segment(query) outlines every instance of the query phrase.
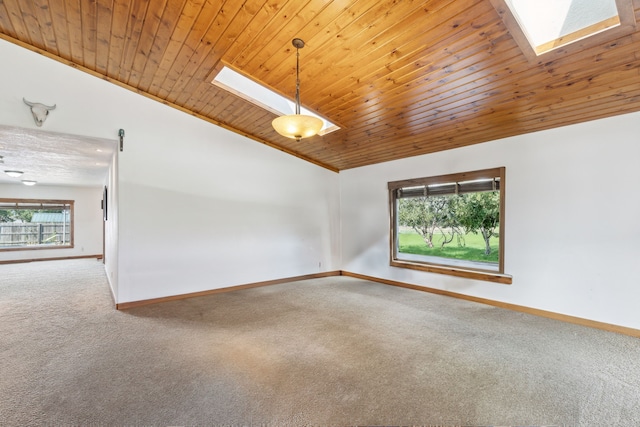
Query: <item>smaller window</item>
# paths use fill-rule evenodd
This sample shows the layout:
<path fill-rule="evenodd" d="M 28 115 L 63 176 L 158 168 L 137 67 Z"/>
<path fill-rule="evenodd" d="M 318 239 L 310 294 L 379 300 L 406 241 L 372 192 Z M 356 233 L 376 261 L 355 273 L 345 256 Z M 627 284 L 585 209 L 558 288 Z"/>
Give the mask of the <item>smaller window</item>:
<path fill-rule="evenodd" d="M 391 221 L 391 265 L 502 283 L 511 283 L 511 277 L 504 275 L 504 193 L 505 167 L 486 170 L 392 182 L 388 183 Z"/>
<path fill-rule="evenodd" d="M 73 212 L 74 201 L 64 200 L 4 199 L 0 199 L 0 251 L 69 248 L 73 247 Z"/>
<path fill-rule="evenodd" d="M 498 12 L 509 31 L 524 53 L 530 60 L 553 51 L 561 47 L 572 51 L 601 44 L 635 31 L 635 16 L 632 0 L 490 0 Z"/>
<path fill-rule="evenodd" d="M 540 54 L 616 26 L 621 25 L 617 10 L 615 0 L 538 0 L 534 2 L 527 0 L 506 0 L 507 4 L 513 13 L 535 51 Z"/>
<path fill-rule="evenodd" d="M 214 85 L 244 99 L 261 108 L 271 112 L 277 115 L 283 115 L 294 114 L 295 110 L 295 103 L 283 96 L 226 66 L 224 66 L 211 82 Z M 318 118 L 323 121 L 323 126 L 318 134 L 322 136 L 340 129 L 339 126 L 318 115 L 312 111 L 301 106 L 301 113 Z"/>

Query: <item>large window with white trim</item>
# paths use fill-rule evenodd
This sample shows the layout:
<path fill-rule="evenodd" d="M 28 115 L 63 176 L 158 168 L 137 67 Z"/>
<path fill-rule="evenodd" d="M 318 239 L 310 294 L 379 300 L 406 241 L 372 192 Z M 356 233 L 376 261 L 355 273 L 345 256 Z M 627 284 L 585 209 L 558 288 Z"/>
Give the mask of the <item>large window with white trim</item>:
<path fill-rule="evenodd" d="M 390 205 L 391 231 L 391 265 L 504 283 L 510 283 L 512 279 L 504 274 L 504 209 L 505 167 L 484 170 L 391 182 L 388 184 Z"/>
<path fill-rule="evenodd" d="M 74 201 L 70 200 L 4 199 L 0 199 L 0 251 L 44 249 L 73 248 L 73 213 Z"/>

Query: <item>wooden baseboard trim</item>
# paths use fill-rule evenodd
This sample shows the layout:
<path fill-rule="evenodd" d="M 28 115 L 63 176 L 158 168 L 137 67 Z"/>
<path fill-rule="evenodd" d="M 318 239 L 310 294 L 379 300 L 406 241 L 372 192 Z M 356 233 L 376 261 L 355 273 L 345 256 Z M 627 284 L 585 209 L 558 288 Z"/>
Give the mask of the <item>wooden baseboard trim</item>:
<path fill-rule="evenodd" d="M 638 338 L 640 338 L 640 330 L 631 328 L 587 319 L 524 306 L 471 296 L 454 292 L 416 285 L 354 273 L 342 271 L 342 275 L 394 286 L 416 290 L 480 303 L 524 313 L 589 327 L 622 334 Z"/>
<path fill-rule="evenodd" d="M 386 279 L 344 271 L 327 272 L 246 284 L 204 291 L 145 300 L 134 301 L 116 304 L 117 310 L 125 310 L 137 307 L 165 302 L 235 291 L 240 290 L 273 285 L 297 281 L 341 275 L 404 288 L 446 296 L 529 314 L 593 328 L 640 338 L 640 330 L 632 328 L 592 320 L 553 312 L 489 299 L 471 296 L 459 293 Z"/>
<path fill-rule="evenodd" d="M 124 310 L 147 305 L 184 299 L 210 295 L 266 286 L 311 279 L 328 277 L 341 275 L 341 270 L 328 272 L 305 275 L 273 280 L 240 285 L 191 293 L 170 296 L 151 299 L 134 301 L 121 303 L 116 303 L 116 309 L 120 310 Z"/>
<path fill-rule="evenodd" d="M 98 254 L 94 255 L 73 256 L 63 257 L 38 258 L 25 259 L 13 260 L 8 260 L 0 261 L 0 265 L 5 264 L 28 263 L 32 262 L 45 261 L 71 260 L 76 259 L 81 259 L 94 258 L 99 260 L 102 259 L 102 254 Z"/>

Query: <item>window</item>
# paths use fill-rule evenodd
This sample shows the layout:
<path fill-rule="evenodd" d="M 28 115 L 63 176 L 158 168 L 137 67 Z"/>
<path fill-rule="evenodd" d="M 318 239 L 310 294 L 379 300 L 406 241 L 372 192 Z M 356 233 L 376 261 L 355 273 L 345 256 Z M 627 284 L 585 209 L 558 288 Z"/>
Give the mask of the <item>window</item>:
<path fill-rule="evenodd" d="M 485 170 L 392 182 L 388 183 L 391 221 L 391 265 L 395 266 L 503 283 L 511 283 L 511 277 L 504 274 L 504 221 L 505 167 Z"/>
<path fill-rule="evenodd" d="M 283 115 L 294 114 L 295 110 L 295 103 L 288 99 L 235 71 L 228 67 L 224 66 L 211 83 L 216 86 L 248 101 L 259 107 L 278 115 Z M 321 130 L 318 134 L 321 136 L 340 129 L 340 127 L 309 110 L 301 106 L 301 114 L 317 117 L 323 121 L 323 126 Z"/>
<path fill-rule="evenodd" d="M 491 0 L 512 35 L 525 54 L 532 59 L 561 47 L 567 47 L 575 42 L 582 41 L 575 49 L 580 49 L 608 41 L 635 31 L 635 17 L 631 0 Z"/>
<path fill-rule="evenodd" d="M 73 211 L 74 201 L 62 200 L 4 199 L 0 199 L 0 251 L 69 248 L 73 248 Z"/>

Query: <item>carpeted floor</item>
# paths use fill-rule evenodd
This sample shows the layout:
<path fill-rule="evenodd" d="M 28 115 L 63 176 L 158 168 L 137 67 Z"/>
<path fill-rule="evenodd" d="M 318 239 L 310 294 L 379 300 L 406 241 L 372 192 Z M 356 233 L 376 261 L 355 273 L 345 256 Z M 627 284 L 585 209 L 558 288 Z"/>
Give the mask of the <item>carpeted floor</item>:
<path fill-rule="evenodd" d="M 122 312 L 114 310 L 101 263 L 93 259 L 0 265 L 0 426 L 61 425 L 158 425 L 290 426 L 313 425 L 495 425 L 640 426 L 640 340 L 628 337 L 455 299 L 343 277 L 336 277 L 277 285 L 143 307 Z"/>

